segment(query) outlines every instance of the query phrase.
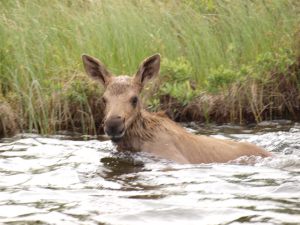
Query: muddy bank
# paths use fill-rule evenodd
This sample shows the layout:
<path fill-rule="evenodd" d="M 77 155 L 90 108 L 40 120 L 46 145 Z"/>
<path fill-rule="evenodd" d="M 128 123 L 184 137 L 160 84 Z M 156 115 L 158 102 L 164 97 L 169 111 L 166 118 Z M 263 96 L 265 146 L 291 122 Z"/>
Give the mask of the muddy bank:
<path fill-rule="evenodd" d="M 184 122 L 215 123 L 220 124 L 229 123 L 246 125 L 252 123 L 259 123 L 266 120 L 271 120 L 286 119 L 294 121 L 300 121 L 300 57 L 298 62 L 289 67 L 285 73 L 275 72 L 276 70 L 265 75 L 263 79 L 251 78 L 237 82 L 217 93 L 202 92 L 190 102 L 186 104 L 182 103 L 175 98 L 167 94 L 161 94 L 159 97 L 159 103 L 155 111 L 160 111 L 164 112 L 172 119 L 178 122 Z M 34 97 L 30 103 L 34 110 L 30 110 L 27 104 L 19 104 L 16 102 L 25 102 L 19 97 L 10 99 L 11 105 L 3 96 L 0 104 L 0 137 L 9 136 L 13 135 L 19 131 L 23 132 L 28 131 L 44 134 L 52 134 L 61 131 L 68 131 L 94 135 L 103 133 L 102 123 L 104 114 L 104 105 L 102 101 L 102 91 L 98 83 L 90 82 L 85 74 L 75 74 L 72 78 L 68 77 L 68 82 L 62 79 L 63 88 L 59 91 L 53 92 L 47 98 L 39 96 Z M 151 94 L 145 97 L 151 98 Z M 157 90 L 159 85 L 155 85 Z"/>
<path fill-rule="evenodd" d="M 205 92 L 201 94 L 192 101 L 186 105 L 183 105 L 174 98 L 168 95 L 160 96 L 160 109 L 166 111 L 171 118 L 179 122 L 186 122 L 195 121 L 200 122 L 231 123 L 243 124 L 256 123 L 267 120 L 287 119 L 295 121 L 300 121 L 300 58 L 298 58 L 298 62 L 289 67 L 285 73 L 279 73 L 275 70 L 270 72 L 264 79 L 250 78 L 242 82 L 237 82 L 233 84 L 228 88 L 219 93 L 214 94 Z"/>
<path fill-rule="evenodd" d="M 17 121 L 15 112 L 12 109 L 8 103 L 4 101 L 0 101 L 0 138 L 4 137 L 11 136 L 15 135 L 18 131 Z"/>

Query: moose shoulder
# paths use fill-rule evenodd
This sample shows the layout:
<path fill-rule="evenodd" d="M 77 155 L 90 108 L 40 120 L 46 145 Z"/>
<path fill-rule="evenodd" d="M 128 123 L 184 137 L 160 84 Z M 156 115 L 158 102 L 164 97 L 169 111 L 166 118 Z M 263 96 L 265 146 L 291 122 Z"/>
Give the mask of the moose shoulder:
<path fill-rule="evenodd" d="M 82 56 L 84 67 L 88 75 L 97 80 L 105 87 L 103 98 L 105 105 L 104 131 L 117 145 L 119 150 L 141 151 L 150 153 L 163 158 L 173 160 L 180 163 L 199 163 L 226 162 L 242 156 L 248 156 L 252 155 L 266 157 L 272 154 L 250 143 L 243 143 L 226 140 L 222 140 L 209 137 L 191 134 L 171 120 L 165 117 L 152 113 L 148 112 L 142 108 L 142 104 L 139 96 L 145 84 L 159 73 L 160 65 L 160 55 L 156 54 L 144 60 L 139 67 L 137 73 L 132 77 L 123 75 L 119 76 L 113 76 L 98 59 L 85 55 Z"/>

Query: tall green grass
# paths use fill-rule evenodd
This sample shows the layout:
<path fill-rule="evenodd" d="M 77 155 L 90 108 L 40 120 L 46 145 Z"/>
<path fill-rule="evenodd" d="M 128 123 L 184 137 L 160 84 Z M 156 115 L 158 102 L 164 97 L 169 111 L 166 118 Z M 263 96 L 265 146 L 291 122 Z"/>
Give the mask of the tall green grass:
<path fill-rule="evenodd" d="M 183 74 L 197 84 L 197 90 L 205 90 L 209 76 L 212 70 L 220 66 L 233 68 L 237 68 L 243 64 L 255 63 L 259 55 L 270 52 L 276 52 L 279 48 L 292 49 L 299 23 L 300 5 L 297 0 L 239 0 L 233 1 L 209 0 L 167 0 L 163 1 L 131 0 L 126 1 L 120 0 L 79 0 L 75 1 L 61 0 L 11 0 L 0 2 L 0 78 L 2 94 L 18 113 L 20 127 L 24 129 L 36 129 L 43 133 L 48 133 L 58 129 L 59 120 L 66 120 L 74 115 L 69 111 L 72 106 L 72 101 L 79 105 L 78 111 L 91 112 L 89 104 L 92 98 L 92 93 L 78 93 L 80 99 L 72 99 L 74 88 L 70 81 L 74 81 L 77 86 L 86 84 L 76 84 L 78 77 L 82 72 L 81 54 L 86 53 L 100 58 L 113 73 L 120 74 L 131 74 L 135 72 L 140 61 L 147 56 L 157 52 L 161 52 L 163 59 L 176 62 L 181 56 L 190 65 L 189 74 Z M 83 113 L 79 122 L 83 128 L 86 123 L 93 124 L 89 116 Z M 58 95 L 60 100 L 52 100 Z M 83 132 L 90 132 L 88 128 Z"/>

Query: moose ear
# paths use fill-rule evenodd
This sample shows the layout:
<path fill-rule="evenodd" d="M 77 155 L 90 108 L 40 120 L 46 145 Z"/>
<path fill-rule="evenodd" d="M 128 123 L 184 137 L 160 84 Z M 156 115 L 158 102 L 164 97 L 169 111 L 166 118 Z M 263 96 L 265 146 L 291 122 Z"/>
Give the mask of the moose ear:
<path fill-rule="evenodd" d="M 111 74 L 99 60 L 95 58 L 84 54 L 83 56 L 82 54 L 82 58 L 85 70 L 89 76 L 96 80 L 98 80 L 105 86 L 107 86 L 110 81 L 112 76 Z"/>
<path fill-rule="evenodd" d="M 148 80 L 149 80 L 155 76 L 159 73 L 160 65 L 160 54 L 156 54 L 154 55 L 149 57 L 144 60 L 141 64 L 135 76 L 135 82 L 139 83 L 141 86 L 142 87 L 146 84 Z"/>

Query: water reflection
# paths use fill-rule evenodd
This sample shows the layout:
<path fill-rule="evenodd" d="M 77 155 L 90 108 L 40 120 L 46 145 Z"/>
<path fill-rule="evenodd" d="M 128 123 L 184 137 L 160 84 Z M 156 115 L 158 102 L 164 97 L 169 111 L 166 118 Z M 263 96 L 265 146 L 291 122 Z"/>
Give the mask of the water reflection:
<path fill-rule="evenodd" d="M 104 168 L 106 168 L 104 175 L 107 179 L 113 178 L 124 174 L 137 173 L 143 171 L 144 167 L 144 163 L 142 160 L 136 159 L 135 158 L 134 154 L 126 153 L 128 154 L 116 154 L 116 153 L 111 156 L 101 158 L 100 162 L 103 164 Z"/>
<path fill-rule="evenodd" d="M 272 129 L 262 127 L 253 129 L 227 126 L 200 129 L 194 124 L 192 128 L 224 138 L 250 141 L 262 146 L 275 153 L 276 157 L 265 159 L 255 157 L 245 158 L 225 164 L 180 165 L 144 154 L 117 153 L 111 142 L 95 140 L 91 137 L 81 137 L 58 136 L 46 138 L 30 134 L 17 137 L 13 139 L 2 139 L 0 145 L 0 224 L 141 224 L 277 224 L 300 224 L 300 126 L 288 124 L 282 130 Z"/>

